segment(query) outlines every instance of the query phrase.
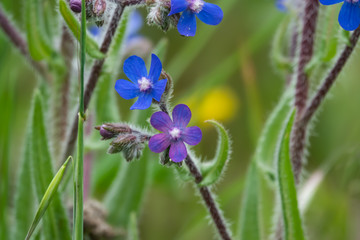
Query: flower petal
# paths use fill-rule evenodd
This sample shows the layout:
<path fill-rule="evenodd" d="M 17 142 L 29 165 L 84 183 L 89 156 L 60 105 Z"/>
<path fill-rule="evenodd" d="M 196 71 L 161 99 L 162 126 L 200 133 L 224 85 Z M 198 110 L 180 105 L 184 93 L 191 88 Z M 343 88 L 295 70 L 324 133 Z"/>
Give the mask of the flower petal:
<path fill-rule="evenodd" d="M 202 132 L 200 128 L 196 126 L 192 126 L 194 127 L 189 127 L 185 129 L 182 133 L 182 140 L 186 143 L 190 145 L 196 145 L 201 142 L 202 136 Z"/>
<path fill-rule="evenodd" d="M 195 15 L 191 10 L 187 9 L 182 14 L 177 25 L 178 30 L 181 35 L 186 36 L 194 36 L 196 32 L 196 19 Z"/>
<path fill-rule="evenodd" d="M 123 68 L 123 70 L 126 75 L 132 82 L 137 83 L 137 81 L 143 77 L 147 77 L 147 72 L 145 64 L 143 60 L 139 57 L 134 55 L 125 60 Z"/>
<path fill-rule="evenodd" d="M 345 1 L 342 7 L 341 8 L 338 19 L 340 26 L 345 30 L 350 31 L 354 30 L 359 26 L 360 22 L 360 8 L 357 2 L 356 4 L 355 4 Z"/>
<path fill-rule="evenodd" d="M 203 22 L 210 25 L 217 25 L 222 21 L 223 17 L 223 13 L 222 9 L 218 6 L 214 4 L 209 3 L 205 3 L 203 6 L 202 10 L 197 14 L 197 17 Z"/>
<path fill-rule="evenodd" d="M 171 144 L 170 150 L 169 152 L 169 156 L 172 161 L 176 162 L 180 162 L 185 159 L 187 155 L 187 151 L 185 145 L 182 141 L 177 141 L 172 143 Z"/>
<path fill-rule="evenodd" d="M 138 109 L 143 110 L 149 108 L 152 102 L 152 96 L 150 94 L 146 93 L 140 93 L 138 100 L 131 106 L 130 110 Z"/>
<path fill-rule="evenodd" d="M 185 11 L 188 5 L 188 2 L 185 0 L 171 0 L 171 10 L 169 14 L 168 15 L 168 16 Z"/>
<path fill-rule="evenodd" d="M 157 134 L 151 137 L 148 144 L 151 151 L 157 153 L 163 152 L 165 149 L 169 147 L 170 143 L 170 136 L 164 133 L 159 133 L 161 134 Z"/>
<path fill-rule="evenodd" d="M 162 64 L 159 58 L 154 54 L 152 54 L 151 66 L 150 69 L 148 77 L 153 83 L 156 83 L 159 79 L 162 69 Z"/>
<path fill-rule="evenodd" d="M 184 104 L 180 104 L 174 107 L 172 114 L 173 120 L 174 125 L 180 128 L 185 128 L 188 124 L 190 122 L 191 116 L 191 112 L 188 106 Z"/>
<path fill-rule="evenodd" d="M 162 112 L 155 112 L 151 117 L 150 122 L 153 127 L 158 130 L 163 132 L 167 132 L 172 128 L 173 124 L 173 123 L 170 118 L 166 113 Z"/>
<path fill-rule="evenodd" d="M 167 79 L 164 79 L 160 80 L 156 82 L 155 83 L 152 88 L 152 96 L 156 101 L 160 102 L 162 94 L 164 93 L 166 87 Z"/>
<path fill-rule="evenodd" d="M 342 2 L 344 2 L 344 0 L 320 0 L 320 3 L 324 5 L 331 5 L 336 4 Z"/>
<path fill-rule="evenodd" d="M 126 80 L 120 79 L 121 80 L 117 80 L 115 85 L 115 89 L 122 98 L 126 99 L 130 99 L 134 98 L 139 95 L 139 89 L 137 85 L 132 82 Z"/>

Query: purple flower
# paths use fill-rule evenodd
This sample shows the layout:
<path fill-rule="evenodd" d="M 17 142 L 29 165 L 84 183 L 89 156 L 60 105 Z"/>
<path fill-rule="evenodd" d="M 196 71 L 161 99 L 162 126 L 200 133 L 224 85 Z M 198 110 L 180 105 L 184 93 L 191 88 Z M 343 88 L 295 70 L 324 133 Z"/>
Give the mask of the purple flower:
<path fill-rule="evenodd" d="M 330 5 L 339 3 L 344 2 L 341 8 L 338 19 L 340 25 L 344 30 L 351 31 L 355 30 L 359 25 L 360 23 L 360 7 L 359 0 L 320 0 L 320 3 L 324 5 Z"/>
<path fill-rule="evenodd" d="M 196 32 L 196 16 L 203 22 L 210 25 L 216 25 L 220 23 L 223 18 L 223 14 L 222 9 L 218 6 L 214 4 L 208 3 L 202 0 L 171 0 L 171 10 L 168 16 L 178 13 L 183 12 L 181 16 L 177 25 L 178 30 L 181 35 L 188 36 L 194 36 Z"/>
<path fill-rule="evenodd" d="M 179 162 L 185 159 L 187 155 L 187 151 L 184 142 L 190 145 L 197 145 L 201 141 L 202 137 L 202 133 L 199 127 L 195 126 L 191 127 L 186 127 L 190 121 L 191 117 L 191 112 L 188 106 L 184 104 L 179 104 L 173 109 L 172 116 L 173 120 L 170 119 L 169 115 L 163 112 L 157 112 L 153 114 L 150 120 L 151 125 L 156 129 L 163 132 L 159 134 L 152 136 L 149 142 L 149 146 L 150 150 L 156 153 L 164 152 L 170 145 L 169 157 L 175 162 Z"/>
<path fill-rule="evenodd" d="M 125 99 L 130 99 L 138 97 L 138 100 L 131 106 L 130 110 L 139 109 L 146 109 L 150 107 L 153 98 L 159 102 L 163 93 L 165 90 L 167 79 L 158 80 L 160 76 L 162 70 L 162 66 L 161 62 L 158 57 L 154 54 L 152 54 L 152 60 L 150 70 L 148 75 L 147 70 L 144 61 L 140 57 L 136 56 L 132 56 L 125 60 L 123 70 L 126 75 L 131 81 L 121 79 L 116 81 L 115 88 L 119 95 Z"/>

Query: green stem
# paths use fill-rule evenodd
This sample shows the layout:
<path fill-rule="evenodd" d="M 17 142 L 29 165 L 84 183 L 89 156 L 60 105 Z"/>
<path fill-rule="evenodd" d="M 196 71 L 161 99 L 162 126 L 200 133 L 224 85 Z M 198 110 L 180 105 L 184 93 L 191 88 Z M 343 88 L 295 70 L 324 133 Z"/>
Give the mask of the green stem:
<path fill-rule="evenodd" d="M 83 136 L 83 124 L 85 120 L 84 109 L 84 79 L 85 57 L 85 48 L 86 26 L 86 13 L 85 0 L 82 0 L 81 26 L 80 57 L 80 94 L 79 98 L 80 98 L 79 114 L 78 123 L 78 133 L 77 158 L 75 162 L 74 181 L 74 201 L 73 218 L 74 226 L 73 239 L 78 240 L 83 240 L 83 153 L 84 149 Z"/>

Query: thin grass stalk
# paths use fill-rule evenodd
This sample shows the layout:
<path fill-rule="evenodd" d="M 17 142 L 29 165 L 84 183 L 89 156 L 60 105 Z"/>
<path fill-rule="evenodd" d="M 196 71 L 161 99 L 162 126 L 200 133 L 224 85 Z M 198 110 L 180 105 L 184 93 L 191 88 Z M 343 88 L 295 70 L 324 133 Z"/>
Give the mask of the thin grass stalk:
<path fill-rule="evenodd" d="M 75 162 L 74 181 L 74 198 L 73 221 L 74 225 L 73 230 L 73 239 L 78 240 L 83 240 L 83 165 L 84 145 L 83 140 L 84 136 L 84 131 L 83 127 L 85 119 L 84 110 L 84 81 L 85 59 L 86 20 L 86 11 L 85 0 L 82 0 L 81 23 L 81 30 L 80 53 L 80 97 L 79 95 L 80 103 L 79 107 L 78 128 L 77 157 Z"/>

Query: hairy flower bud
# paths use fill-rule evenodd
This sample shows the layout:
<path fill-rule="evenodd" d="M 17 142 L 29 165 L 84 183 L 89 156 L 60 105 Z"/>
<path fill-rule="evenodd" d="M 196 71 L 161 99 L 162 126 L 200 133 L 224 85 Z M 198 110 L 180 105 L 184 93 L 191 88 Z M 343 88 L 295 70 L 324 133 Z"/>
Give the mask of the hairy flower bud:
<path fill-rule="evenodd" d="M 149 25 L 156 25 L 160 27 L 163 31 L 166 31 L 171 27 L 176 25 L 179 19 L 180 15 L 176 14 L 169 16 L 168 15 L 170 12 L 170 5 L 171 7 L 170 1 L 157 0 L 151 5 L 149 13 L 147 17 L 147 21 Z"/>
<path fill-rule="evenodd" d="M 106 1 L 104 0 L 95 0 L 93 6 L 93 11 L 95 15 L 99 17 L 102 16 L 106 9 Z"/>
<path fill-rule="evenodd" d="M 70 2 L 69 2 L 71 10 L 76 13 L 80 13 L 81 11 L 81 0 L 70 0 Z"/>
<path fill-rule="evenodd" d="M 112 141 L 108 150 L 108 153 L 112 154 L 122 152 L 124 157 L 128 163 L 134 159 L 138 159 L 141 157 L 142 151 L 144 147 L 143 140 L 138 136 L 129 134 L 127 135 L 119 135 L 116 139 Z"/>
<path fill-rule="evenodd" d="M 102 136 L 102 140 L 106 140 L 111 139 L 119 135 L 120 134 L 127 134 L 132 133 L 132 130 L 128 125 L 124 124 L 118 124 L 106 123 L 100 126 L 96 126 L 95 129 L 100 131 L 100 135 Z"/>

